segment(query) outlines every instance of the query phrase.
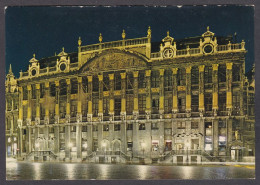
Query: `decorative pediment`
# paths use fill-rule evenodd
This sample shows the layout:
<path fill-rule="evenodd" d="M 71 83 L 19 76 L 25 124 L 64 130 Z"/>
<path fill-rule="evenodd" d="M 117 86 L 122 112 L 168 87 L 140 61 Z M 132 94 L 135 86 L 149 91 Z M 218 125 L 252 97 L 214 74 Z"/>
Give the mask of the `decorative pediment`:
<path fill-rule="evenodd" d="M 147 59 L 143 56 L 139 54 L 133 52 L 118 50 L 114 49 L 112 50 L 106 50 L 101 53 L 96 55 L 91 59 L 84 64 L 81 69 L 82 72 L 86 71 L 90 71 L 95 72 L 113 70 L 126 69 L 133 68 L 146 67 L 147 65 Z"/>

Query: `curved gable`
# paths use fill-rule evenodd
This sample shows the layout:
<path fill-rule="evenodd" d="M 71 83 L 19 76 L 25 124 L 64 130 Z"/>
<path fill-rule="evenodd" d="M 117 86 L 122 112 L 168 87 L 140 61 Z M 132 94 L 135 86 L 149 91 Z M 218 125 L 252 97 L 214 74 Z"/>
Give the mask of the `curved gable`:
<path fill-rule="evenodd" d="M 114 49 L 110 49 L 104 51 L 99 54 L 96 55 L 85 63 L 81 68 L 80 71 L 83 72 L 88 71 L 95 72 L 111 70 L 125 69 L 141 67 L 147 67 L 148 63 L 146 57 L 137 53 L 133 52 L 125 51 Z"/>

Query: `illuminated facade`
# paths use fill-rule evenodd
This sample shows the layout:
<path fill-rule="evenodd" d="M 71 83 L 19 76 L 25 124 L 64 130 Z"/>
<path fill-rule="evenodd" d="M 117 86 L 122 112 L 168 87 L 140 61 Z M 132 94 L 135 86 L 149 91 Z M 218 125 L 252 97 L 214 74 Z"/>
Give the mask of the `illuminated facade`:
<path fill-rule="evenodd" d="M 122 40 L 111 42 L 102 42 L 103 38 L 100 33 L 98 44 L 83 46 L 80 38 L 78 42 L 78 52 L 68 54 L 64 50 L 56 56 L 37 60 L 34 55 L 26 72 L 20 72 L 20 77 L 16 80 L 10 68 L 6 82 L 6 131 L 8 155 L 17 155 L 19 159 L 36 160 L 45 160 L 103 162 L 115 163 L 138 162 L 150 163 L 154 162 L 169 163 L 199 163 L 203 161 L 243 161 L 254 160 L 254 83 L 245 77 L 245 42 L 233 43 L 232 37 L 216 37 L 209 29 L 201 36 L 175 41 L 169 34 L 157 45 L 151 42 L 151 28 L 147 32 L 147 37 L 132 39 L 125 39 L 126 33 L 122 32 Z"/>

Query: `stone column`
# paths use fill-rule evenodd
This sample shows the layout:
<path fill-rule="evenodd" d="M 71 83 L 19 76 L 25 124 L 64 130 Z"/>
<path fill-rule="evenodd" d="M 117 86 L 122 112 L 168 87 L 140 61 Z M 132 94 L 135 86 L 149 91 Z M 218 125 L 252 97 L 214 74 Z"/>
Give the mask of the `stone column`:
<path fill-rule="evenodd" d="M 109 96 L 110 94 L 109 109 L 110 121 L 113 121 L 114 119 L 114 74 L 109 74 Z"/>
<path fill-rule="evenodd" d="M 70 110 L 70 105 L 71 107 L 70 103 L 71 91 L 71 83 L 70 79 L 66 79 L 67 88 L 67 92 L 66 95 L 67 93 L 66 104 L 66 114 L 65 119 L 66 117 L 66 123 L 70 123 L 70 118 L 71 117 L 70 113 L 71 115 Z"/>
<path fill-rule="evenodd" d="M 121 77 L 121 114 L 120 112 L 122 122 L 121 125 L 121 136 L 122 140 L 121 147 L 121 151 L 125 153 L 127 152 L 126 149 L 127 149 L 126 126 L 127 122 L 126 124 L 126 73 L 120 73 Z"/>
<path fill-rule="evenodd" d="M 145 109 L 146 115 L 146 119 L 151 119 L 151 70 L 146 70 L 145 72 L 146 88 L 146 111 Z"/>
<path fill-rule="evenodd" d="M 126 73 L 120 73 L 121 77 L 121 113 L 120 113 L 122 120 L 125 120 L 126 116 Z"/>
<path fill-rule="evenodd" d="M 103 121 L 103 75 L 98 75 L 99 83 L 99 99 L 98 112 L 98 116 L 100 121 Z"/>
<path fill-rule="evenodd" d="M 80 122 L 82 122 L 82 106 L 81 102 L 82 92 L 82 77 L 78 77 L 78 96 L 77 101 L 78 99 L 77 104 L 77 120 L 78 124 Z"/>
<path fill-rule="evenodd" d="M 231 150 L 232 135 L 233 135 L 232 131 L 233 133 L 232 124 L 232 119 L 228 118 L 227 120 L 226 118 L 227 124 L 227 154 L 225 155 L 229 156 L 231 155 L 230 151 L 231 152 L 230 148 Z"/>
<path fill-rule="evenodd" d="M 31 126 L 27 126 L 26 131 L 26 152 L 28 155 L 31 151 L 31 128 L 32 130 Z"/>
<path fill-rule="evenodd" d="M 136 119 L 133 123 L 133 157 L 137 157 L 139 154 L 139 143 L 140 145 L 139 140 L 139 124 L 137 120 Z"/>
<path fill-rule="evenodd" d="M 58 124 L 59 122 L 59 96 L 60 92 L 59 85 L 59 81 L 55 81 L 55 124 Z"/>
<path fill-rule="evenodd" d="M 93 126 L 90 124 L 88 124 L 87 127 L 87 133 L 88 131 L 87 136 L 87 152 L 89 156 L 92 152 L 93 144 Z"/>
<path fill-rule="evenodd" d="M 40 149 L 36 147 L 36 143 L 40 142 L 38 141 L 39 133 L 39 127 L 37 126 L 35 127 L 34 140 L 34 145 L 35 151 L 36 151 Z"/>
<path fill-rule="evenodd" d="M 48 103 L 49 99 L 48 99 L 50 95 L 49 82 L 47 82 L 49 81 L 45 82 L 45 113 L 44 124 L 49 124 L 49 101 Z"/>
<path fill-rule="evenodd" d="M 160 98 L 159 109 L 160 119 L 164 118 L 163 117 L 164 111 L 164 69 L 160 69 L 160 80 L 159 89 L 160 87 L 159 94 Z"/>
<path fill-rule="evenodd" d="M 219 124 L 218 119 L 214 119 L 213 122 L 213 144 L 214 152 L 214 156 L 218 156 L 218 147 L 219 135 L 218 122 Z"/>
<path fill-rule="evenodd" d="M 213 90 L 212 88 L 213 92 L 213 98 L 212 102 L 213 100 L 212 105 L 213 105 L 212 107 L 214 114 L 214 116 L 217 116 L 218 106 L 218 64 L 213 64 L 212 66 L 213 72 L 212 70 L 212 74 Z"/>
<path fill-rule="evenodd" d="M 70 125 L 66 125 L 65 128 L 65 160 L 68 161 L 70 160 L 71 155 L 70 140 L 71 127 Z"/>
<path fill-rule="evenodd" d="M 205 65 L 200 65 L 199 68 L 199 108 L 200 116 L 202 117 L 205 110 L 204 105 L 204 73 Z"/>
<path fill-rule="evenodd" d="M 133 84 L 133 88 L 134 102 L 133 101 L 134 105 L 133 114 L 135 120 L 138 119 L 139 110 L 138 109 L 138 71 L 134 71 L 133 74 L 134 80 Z"/>
<path fill-rule="evenodd" d="M 92 122 L 92 118 L 93 114 L 92 109 L 92 95 L 93 85 L 93 81 L 92 83 L 93 77 L 91 76 L 87 76 L 88 80 L 88 111 L 87 118 L 88 122 Z"/>
<path fill-rule="evenodd" d="M 20 156 L 21 158 L 22 149 L 23 145 L 22 147 L 22 133 L 23 117 L 23 89 L 22 87 L 18 87 L 19 95 L 18 94 L 19 98 L 18 103 L 19 108 L 18 117 L 17 123 L 18 121 L 18 126 L 17 133 L 18 137 L 17 140 L 18 138 L 17 144 L 18 142 L 18 149 L 19 149 L 17 154 L 19 158 Z"/>
<path fill-rule="evenodd" d="M 191 66 L 187 66 L 189 67 L 186 67 L 186 109 L 187 117 L 190 117 L 191 115 Z"/>
<path fill-rule="evenodd" d="M 174 115 L 175 114 L 178 112 L 178 100 L 177 93 L 178 95 L 177 84 L 177 74 L 178 68 L 172 68 L 173 76 L 173 107 L 172 111 Z"/>
<path fill-rule="evenodd" d="M 205 132 L 206 134 L 205 129 L 205 122 L 203 121 L 206 121 L 202 118 L 200 119 L 199 120 L 199 133 L 203 134 L 202 135 L 200 141 L 199 139 L 200 144 L 199 142 L 200 146 L 200 148 L 203 152 L 204 150 L 205 146 L 204 148 L 205 140 Z"/>
<path fill-rule="evenodd" d="M 38 125 L 40 124 L 40 84 L 36 84 L 36 111 L 35 124 Z"/>
<path fill-rule="evenodd" d="M 76 139 L 77 155 L 77 160 L 80 161 L 82 160 L 82 126 L 81 124 L 77 124 L 76 129 Z"/>
<path fill-rule="evenodd" d="M 227 96 L 226 101 L 226 105 L 229 117 L 231 115 L 232 111 L 232 67 L 233 63 L 226 63 L 226 98 Z"/>
<path fill-rule="evenodd" d="M 45 145 L 44 146 L 44 150 L 49 150 L 49 128 L 47 125 L 43 128 L 44 130 L 44 141 Z"/>
<path fill-rule="evenodd" d="M 32 102 L 31 98 L 32 100 L 32 94 L 31 85 L 27 85 L 28 100 L 28 104 L 26 105 L 28 105 L 27 110 L 27 120 L 26 118 L 27 125 L 31 125 L 31 100 Z"/>
<path fill-rule="evenodd" d="M 60 152 L 60 148 L 59 150 L 60 146 L 60 141 L 59 132 L 60 128 L 59 130 L 59 125 L 55 125 L 54 128 L 54 153 L 56 154 Z"/>

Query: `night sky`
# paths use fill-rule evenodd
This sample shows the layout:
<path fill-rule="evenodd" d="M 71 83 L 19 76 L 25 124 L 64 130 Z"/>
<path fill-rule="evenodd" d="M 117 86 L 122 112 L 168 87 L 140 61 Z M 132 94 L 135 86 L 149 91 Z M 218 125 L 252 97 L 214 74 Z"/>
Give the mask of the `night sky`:
<path fill-rule="evenodd" d="M 160 41 L 166 36 L 166 32 L 169 30 L 172 37 L 176 39 L 180 39 L 188 37 L 200 36 L 206 31 L 206 27 L 210 25 L 210 31 L 214 32 L 216 36 L 224 36 L 237 34 L 237 43 L 244 39 L 246 43 L 246 48 L 248 52 L 246 56 L 246 71 L 250 70 L 254 61 L 254 7 L 250 6 L 194 6 L 172 7 L 144 7 L 136 6 L 126 7 L 8 7 L 6 10 L 6 71 L 8 72 L 10 62 L 15 76 L 19 78 L 19 70 L 25 71 L 34 52 L 38 60 L 45 57 L 53 56 L 56 51 L 57 55 L 65 46 L 65 53 L 73 52 L 77 51 L 77 42 L 79 35 L 82 39 L 82 45 L 94 44 L 99 42 L 98 37 L 101 32 L 103 36 L 103 42 L 121 40 L 121 33 L 124 28 L 126 32 L 126 39 L 141 37 L 146 37 L 148 25 L 152 27 L 152 42 Z"/>

